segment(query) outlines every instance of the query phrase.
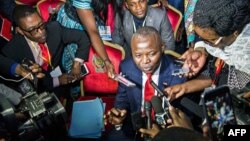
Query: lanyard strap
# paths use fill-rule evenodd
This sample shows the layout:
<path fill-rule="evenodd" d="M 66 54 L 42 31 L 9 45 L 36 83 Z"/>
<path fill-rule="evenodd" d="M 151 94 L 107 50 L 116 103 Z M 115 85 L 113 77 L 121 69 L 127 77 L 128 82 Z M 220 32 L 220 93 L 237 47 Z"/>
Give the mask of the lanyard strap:
<path fill-rule="evenodd" d="M 31 42 L 32 46 L 38 54 L 38 55 L 43 61 L 48 63 L 53 70 L 53 68 L 51 60 L 51 56 L 48 48 L 46 45 L 46 51 L 48 55 L 48 59 L 44 57 L 41 55 L 40 56 L 41 51 L 41 47 L 40 50 L 40 51 L 39 53 L 34 43 L 33 42 L 32 40 Z M 39 46 L 39 45 L 38 44 L 38 46 Z"/>
<path fill-rule="evenodd" d="M 135 25 L 134 18 L 133 20 L 133 24 L 134 34 L 137 30 L 137 29 Z M 146 20 L 147 16 L 146 16 L 143 22 L 142 27 L 146 26 L 145 25 Z"/>
<path fill-rule="evenodd" d="M 224 61 L 218 58 L 219 63 L 218 64 L 216 67 L 216 71 L 215 71 L 213 80 L 212 81 L 212 85 L 214 85 L 215 86 L 218 80 L 218 78 L 224 64 Z"/>

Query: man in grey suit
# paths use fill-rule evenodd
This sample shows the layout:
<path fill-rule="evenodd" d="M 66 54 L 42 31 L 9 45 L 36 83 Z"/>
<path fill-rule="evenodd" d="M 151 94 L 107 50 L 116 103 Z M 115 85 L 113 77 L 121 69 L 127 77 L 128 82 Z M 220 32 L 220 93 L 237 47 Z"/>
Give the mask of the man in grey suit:
<path fill-rule="evenodd" d="M 173 33 L 172 27 L 166 15 L 166 11 L 162 9 L 158 8 L 154 8 L 150 6 L 148 6 L 147 1 L 148 0 L 125 0 L 125 5 L 128 9 L 124 11 L 123 18 L 116 18 L 115 21 L 115 28 L 113 33 L 112 34 L 112 41 L 124 47 L 126 55 L 126 58 L 130 56 L 131 56 L 131 51 L 130 44 L 133 33 L 135 33 L 138 28 L 145 26 L 151 26 L 158 30 L 159 34 L 160 33 L 161 37 L 165 44 L 165 48 L 167 49 L 174 50 L 175 48 L 174 34 Z"/>

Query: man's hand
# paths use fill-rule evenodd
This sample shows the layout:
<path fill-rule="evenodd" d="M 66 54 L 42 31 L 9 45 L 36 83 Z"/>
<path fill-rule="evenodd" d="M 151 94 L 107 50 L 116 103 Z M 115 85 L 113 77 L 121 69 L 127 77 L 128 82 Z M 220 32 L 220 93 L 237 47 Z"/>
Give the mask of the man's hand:
<path fill-rule="evenodd" d="M 152 127 L 152 129 L 146 129 L 142 128 L 138 130 L 142 133 L 142 136 L 145 134 L 149 135 L 152 139 L 153 138 L 160 132 L 160 128 L 155 124 L 153 124 Z"/>
<path fill-rule="evenodd" d="M 113 108 L 111 110 L 106 113 L 108 114 L 104 116 L 105 122 L 106 123 L 108 122 L 113 125 L 118 125 L 122 124 L 124 119 L 126 118 L 127 112 L 125 109 L 121 109 Z"/>
<path fill-rule="evenodd" d="M 81 75 L 81 63 L 78 61 L 74 61 L 72 67 L 70 74 L 72 76 L 76 79 L 80 79 Z"/>
<path fill-rule="evenodd" d="M 194 50 L 193 48 L 190 48 L 186 51 L 185 51 L 179 59 L 181 59 L 186 60 L 188 57 Z"/>
<path fill-rule="evenodd" d="M 166 121 L 172 125 L 168 126 L 169 127 L 173 127 L 173 126 L 177 127 L 181 127 L 189 129 L 193 129 L 193 128 L 192 124 L 190 120 L 182 111 L 175 108 L 171 106 L 170 105 L 170 109 L 169 107 L 170 114 L 172 118 L 171 121 Z"/>
<path fill-rule="evenodd" d="M 166 87 L 163 91 L 167 96 L 168 97 L 170 101 L 172 101 L 180 97 L 186 93 L 186 88 L 184 84 L 177 84 L 177 85 Z"/>
<path fill-rule="evenodd" d="M 190 72 L 186 75 L 185 76 L 185 77 L 189 77 L 190 78 L 198 74 L 199 72 L 205 64 L 206 63 L 207 55 L 204 48 L 199 48 L 201 49 L 197 50 L 190 49 L 183 54 L 180 59 L 185 59 L 185 61 L 183 67 L 184 68 L 189 68 Z"/>
<path fill-rule="evenodd" d="M 115 72 L 113 64 L 109 61 L 111 60 L 105 60 L 105 62 L 104 62 L 106 67 L 109 78 L 110 78 L 114 79 L 115 75 Z"/>
<path fill-rule="evenodd" d="M 16 68 L 15 73 L 22 76 L 23 77 L 25 77 L 30 80 L 34 79 L 32 77 L 32 75 L 27 75 L 30 73 L 29 70 L 24 69 L 26 68 L 23 68 L 19 63 Z M 29 66 L 29 68 L 32 72 L 32 73 L 36 74 L 36 77 L 38 78 L 42 78 L 46 75 L 40 72 L 43 70 L 40 68 L 38 64 L 34 63 L 33 62 L 31 66 Z"/>
<path fill-rule="evenodd" d="M 75 81 L 75 77 L 69 74 L 64 73 L 64 75 L 63 73 L 60 77 L 59 75 L 59 79 L 58 77 L 60 85 L 65 85 L 73 82 L 74 79 Z"/>

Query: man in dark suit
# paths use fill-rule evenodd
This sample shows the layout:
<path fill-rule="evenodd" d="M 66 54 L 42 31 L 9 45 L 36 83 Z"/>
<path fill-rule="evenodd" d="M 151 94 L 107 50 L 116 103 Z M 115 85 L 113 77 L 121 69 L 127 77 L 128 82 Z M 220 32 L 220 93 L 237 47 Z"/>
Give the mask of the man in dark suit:
<path fill-rule="evenodd" d="M 143 109 L 145 101 L 151 101 L 151 97 L 158 93 L 154 90 L 148 93 L 152 88 L 149 89 L 148 82 L 147 81 L 151 79 L 158 85 L 162 91 L 166 85 L 169 86 L 185 82 L 185 78 L 180 78 L 177 76 L 173 76 L 172 73 L 174 69 L 178 69 L 180 68 L 173 64 L 173 60 L 168 56 L 163 54 L 164 46 L 160 35 L 158 31 L 152 27 L 145 26 L 137 30 L 135 34 L 132 37 L 131 44 L 132 54 L 132 58 L 123 61 L 120 66 L 120 70 L 125 77 L 137 85 L 134 87 L 127 87 L 123 84 L 119 84 L 118 91 L 116 98 L 114 107 L 108 113 L 107 118 L 109 122 L 117 127 L 118 125 L 122 125 L 121 130 L 111 132 L 107 140 L 133 140 L 134 136 L 131 134 L 135 133 L 132 129 L 131 122 L 129 122 L 130 114 L 135 112 L 142 111 L 143 113 Z"/>
<path fill-rule="evenodd" d="M 9 66 L 8 64 L 17 64 L 15 68 L 14 73 L 23 77 L 27 77 L 25 78 L 32 80 L 32 76 L 30 75 L 28 74 L 30 74 L 29 70 L 26 70 L 22 65 L 17 63 L 9 58 L 6 57 L 1 54 L 0 55 L 0 67 L 4 69 L 1 69 L 0 72 L 1 76 L 3 74 L 8 74 L 9 72 L 8 70 L 6 73 L 6 71 Z M 42 71 L 38 64 L 31 62 L 32 64 L 29 68 L 35 75 L 36 73 L 36 77 L 39 78 L 43 78 L 44 76 L 44 74 L 40 72 Z"/>
<path fill-rule="evenodd" d="M 8 72 L 15 76 L 15 71 L 17 64 L 22 62 L 22 60 L 26 58 L 28 60 L 35 62 L 40 65 L 43 69 L 43 73 L 45 73 L 45 77 L 41 81 L 38 87 L 43 90 L 55 90 L 52 88 L 70 83 L 81 77 L 80 76 L 80 67 L 84 60 L 87 60 L 89 51 L 89 44 L 90 42 L 87 36 L 84 32 L 65 28 L 56 22 L 45 23 L 36 11 L 31 7 L 23 5 L 19 5 L 14 10 L 14 21 L 17 26 L 17 33 L 13 38 L 7 45 L 3 47 L 2 51 L 3 55 L 11 59 L 17 63 L 5 62 L 4 63 L 4 67 L 2 71 L 8 73 Z M 71 72 L 65 72 L 60 69 L 61 63 L 62 52 L 64 48 L 65 44 L 72 43 L 72 42 L 76 43 L 79 47 L 77 51 L 76 56 L 71 58 L 75 60 L 74 61 Z"/>

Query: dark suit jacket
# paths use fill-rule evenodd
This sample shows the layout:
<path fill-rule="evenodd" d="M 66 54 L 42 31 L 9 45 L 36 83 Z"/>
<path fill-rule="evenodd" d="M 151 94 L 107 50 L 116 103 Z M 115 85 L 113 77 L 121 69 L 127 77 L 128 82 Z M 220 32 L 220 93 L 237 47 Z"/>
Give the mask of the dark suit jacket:
<path fill-rule="evenodd" d="M 126 109 L 128 113 L 126 118 L 123 124 L 123 130 L 130 138 L 133 133 L 131 120 L 130 118 L 130 114 L 135 112 L 139 112 L 141 110 L 142 96 L 142 71 L 137 67 L 132 58 L 125 60 L 121 63 L 120 68 L 120 70 L 125 77 L 136 84 L 136 86 L 134 87 L 127 87 L 119 82 L 118 90 L 118 94 L 117 92 L 115 103 L 115 107 L 121 109 Z M 161 66 L 159 76 L 158 85 L 161 90 L 165 89 L 163 83 L 167 83 L 169 86 L 182 83 L 186 81 L 186 78 L 181 78 L 178 76 L 172 76 L 172 70 L 181 68 L 175 65 L 174 64 L 172 58 L 166 55 L 164 55 L 161 60 Z"/>
<path fill-rule="evenodd" d="M 88 59 L 89 47 L 90 42 L 85 32 L 72 29 L 65 28 L 61 26 L 58 22 L 52 22 L 47 25 L 47 43 L 51 57 L 51 62 L 53 67 L 61 66 L 61 61 L 63 50 L 65 45 L 69 43 L 76 43 L 79 47 L 75 56 L 82 59 L 86 60 Z M 26 58 L 31 61 L 35 62 L 35 60 L 30 47 L 27 42 L 23 35 L 18 34 L 13 37 L 13 38 L 7 45 L 3 47 L 2 51 L 3 55 L 11 59 L 17 63 L 21 63 L 24 58 Z M 44 79 L 42 79 L 42 84 L 45 88 L 50 89 L 53 87 L 53 80 L 51 76 L 50 78 L 50 71 L 51 73 L 52 69 L 50 66 L 47 71 L 43 71 L 46 75 Z M 9 74 L 12 63 L 9 60 L 8 62 L 4 62 L 0 63 L 5 66 L 2 71 Z"/>
<path fill-rule="evenodd" d="M 125 109 L 128 111 L 132 112 L 136 112 L 141 110 L 142 96 L 142 73 L 139 69 L 134 62 L 132 58 L 131 58 L 122 62 L 120 66 L 120 70 L 125 77 L 130 80 L 136 84 L 136 87 L 127 87 L 124 85 L 120 83 L 118 87 L 118 93 L 116 97 L 115 106 L 116 108 Z M 177 84 L 179 84 L 185 82 L 186 80 L 185 78 L 181 78 L 178 76 L 173 76 L 171 72 L 175 69 L 177 69 L 181 68 L 175 65 L 174 64 L 172 58 L 166 55 L 164 55 L 161 60 L 161 65 L 158 83 L 159 88 L 163 91 L 164 87 L 163 83 L 167 83 L 169 87 L 170 86 Z"/>

